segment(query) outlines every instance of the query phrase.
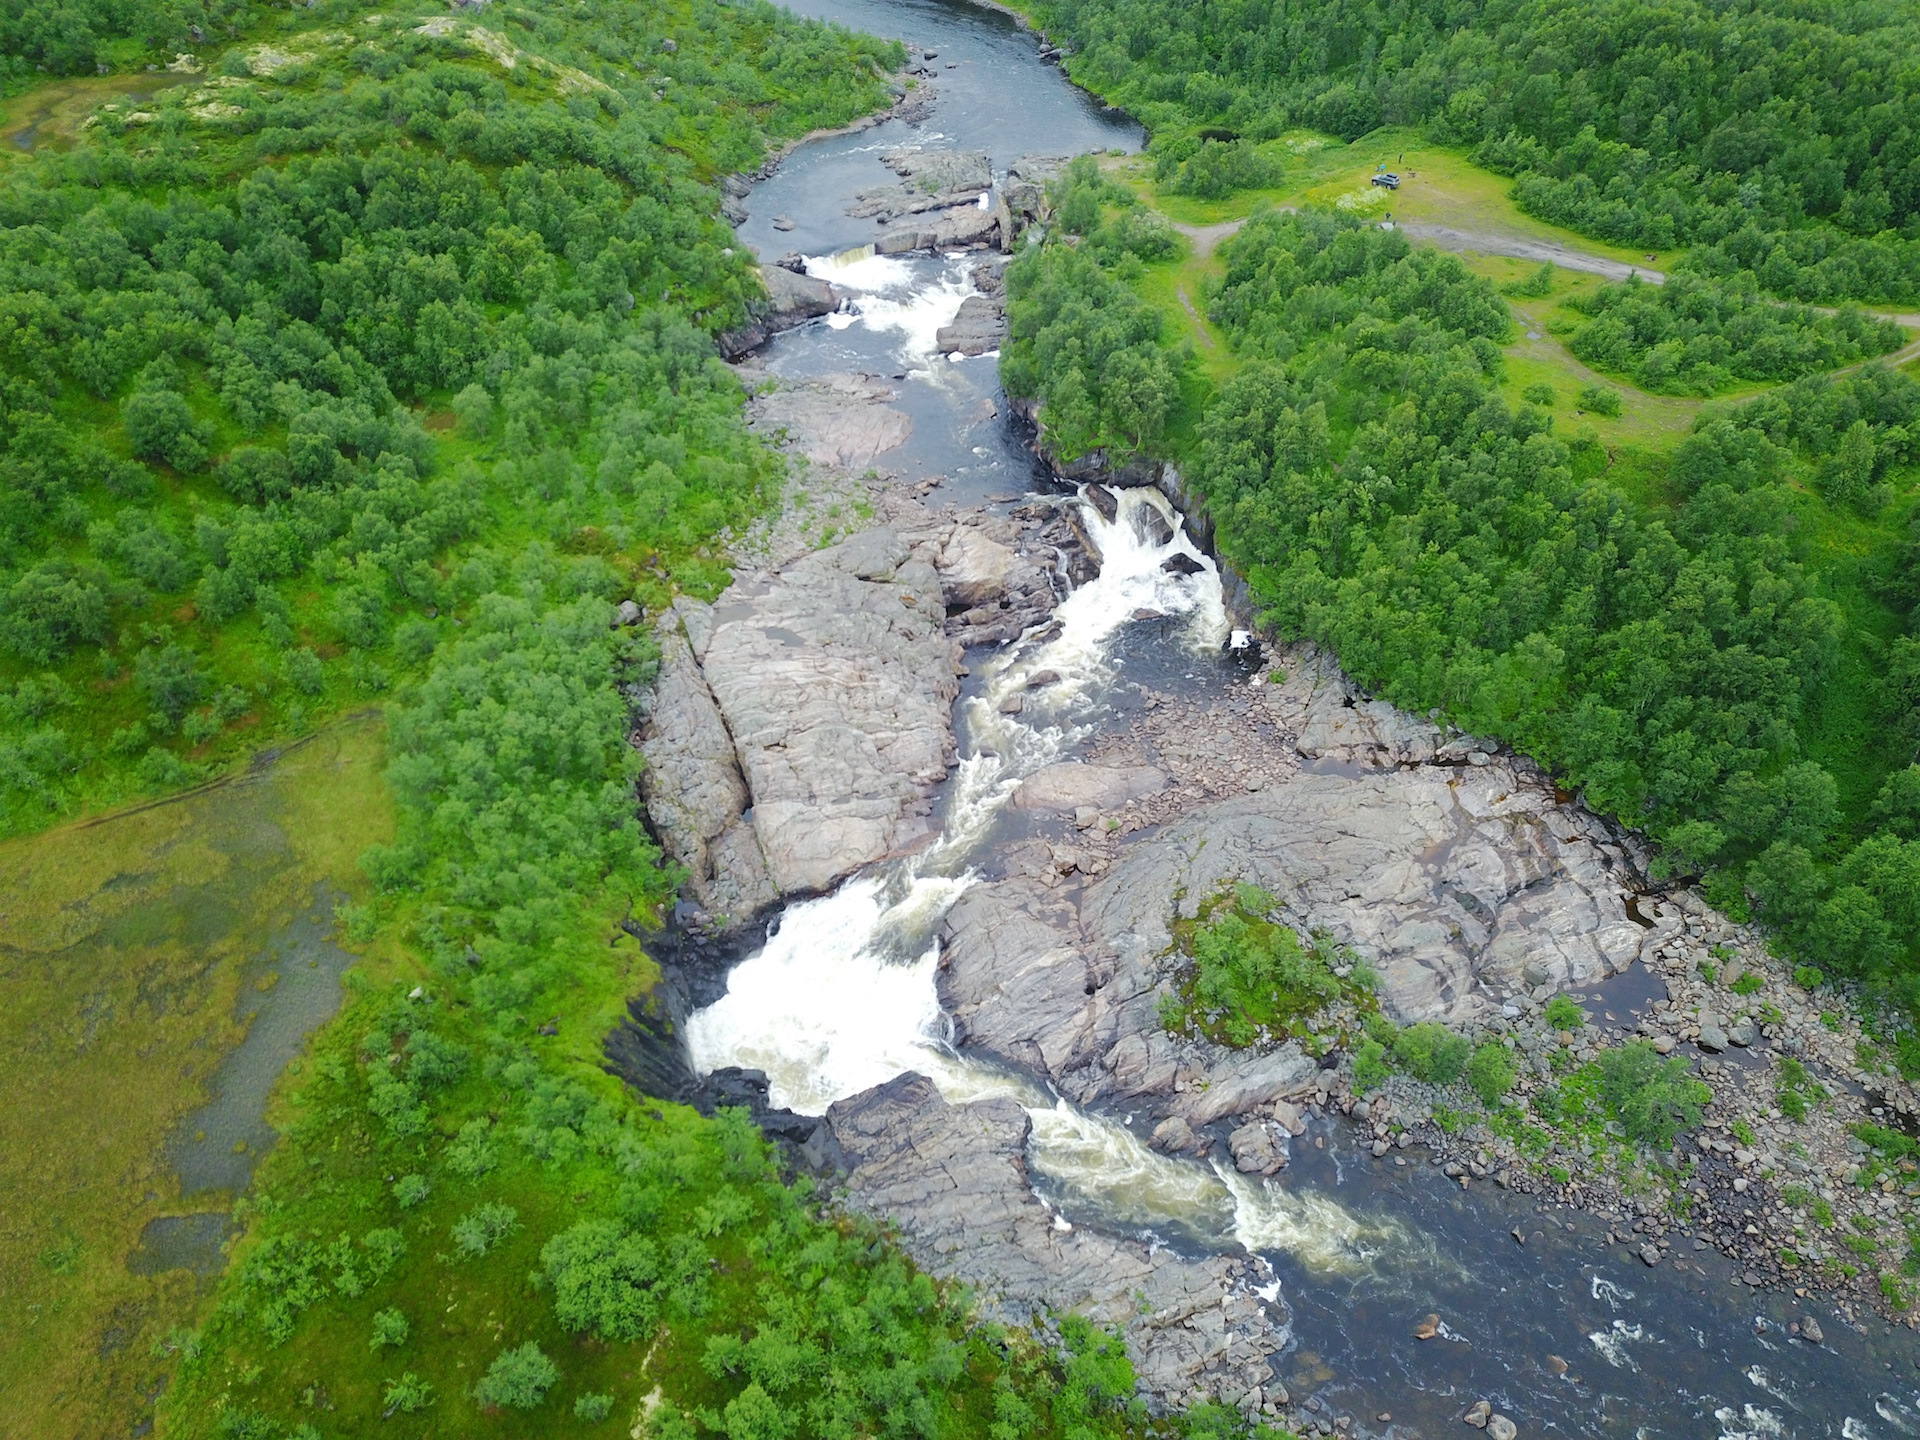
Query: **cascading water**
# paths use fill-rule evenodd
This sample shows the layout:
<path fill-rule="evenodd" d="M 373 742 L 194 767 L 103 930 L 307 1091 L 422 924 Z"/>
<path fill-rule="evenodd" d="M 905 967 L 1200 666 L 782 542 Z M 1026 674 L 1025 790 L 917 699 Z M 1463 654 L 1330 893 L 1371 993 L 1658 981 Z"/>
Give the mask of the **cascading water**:
<path fill-rule="evenodd" d="M 1060 604 L 1042 639 L 1025 636 L 982 663 L 982 691 L 962 705 L 957 721 L 962 753 L 940 839 L 916 856 L 847 882 L 833 894 L 789 907 L 764 947 L 733 969 L 723 998 L 688 1018 L 684 1033 L 698 1073 L 733 1065 L 766 1073 L 771 1103 L 807 1115 L 910 1070 L 928 1075 L 950 1102 L 1013 1097 L 1033 1118 L 1028 1157 L 1037 1176 L 1064 1210 L 1144 1232 L 1175 1232 L 1201 1247 L 1289 1251 L 1312 1269 L 1356 1270 L 1405 1233 L 1396 1224 L 1361 1220 L 1325 1197 L 1297 1197 L 1282 1187 L 1153 1151 L 1116 1119 L 1077 1109 L 1027 1077 L 955 1052 L 935 988 L 939 923 L 971 882 L 969 870 L 1022 778 L 1072 752 L 1090 731 L 1089 715 L 1120 675 L 1110 650 L 1116 633 L 1142 611 L 1179 619 L 1179 642 L 1194 653 L 1218 651 L 1229 632 L 1217 569 L 1186 535 L 1181 518 L 1156 489 L 1117 491 L 1111 522 L 1083 497 L 1084 523 L 1100 554 L 1100 572 Z M 1016 693 L 1025 698 L 1019 715 L 1003 713 L 1000 703 Z M 1193 562 L 1188 574 L 1162 568 L 1176 554 Z M 1046 670 L 1059 681 L 1032 691 L 1027 681 Z"/>

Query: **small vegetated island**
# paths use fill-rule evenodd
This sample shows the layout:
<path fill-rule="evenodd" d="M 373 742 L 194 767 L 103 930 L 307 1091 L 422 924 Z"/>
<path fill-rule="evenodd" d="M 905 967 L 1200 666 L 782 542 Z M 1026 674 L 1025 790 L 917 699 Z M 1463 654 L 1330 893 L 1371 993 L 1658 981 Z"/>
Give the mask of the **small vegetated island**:
<path fill-rule="evenodd" d="M 385 707 L 398 832 L 362 862 L 379 898 L 346 916 L 372 958 L 284 1094 L 284 1134 L 240 1210 L 247 1234 L 211 1296 L 126 1319 L 164 1435 L 272 1440 L 340 1433 L 592 1433 L 642 1412 L 654 1437 L 1139 1434 L 1130 1368 L 1112 1336 L 1068 1318 L 1056 1349 L 981 1325 L 871 1228 L 826 1211 L 744 1120 L 645 1102 L 600 1070 L 600 1040 L 653 972 L 625 926 L 651 923 L 676 882 L 637 820 L 622 686 L 645 682 L 654 659 L 639 630 L 608 627 L 612 601 L 713 593 L 725 578 L 722 537 L 777 499 L 781 462 L 746 431 L 713 337 L 744 322 L 761 282 L 720 215 L 721 183 L 789 140 L 887 107 L 903 51 L 751 0 L 461 5 L 134 3 L 0 6 L 0 67 L 15 115 L 0 173 L 0 827 L 21 836 L 82 812 L 179 791 L 345 710 Z M 1179 462 L 1274 630 L 1319 641 L 1378 693 L 1531 752 L 1735 916 L 1763 920 L 1808 987 L 1844 983 L 1902 1069 L 1920 1072 L 1919 536 L 1913 527 L 1920 385 L 1887 364 L 1920 297 L 1920 116 L 1912 26 L 1832 4 L 1249 5 L 1033 4 L 1076 80 L 1140 117 L 1153 137 L 1147 169 L 1119 174 L 1083 157 L 1054 188 L 1050 234 L 1013 264 L 1004 376 L 1057 453 Z M 1219 898 L 1179 940 L 1192 963 L 1162 1020 L 1227 1044 L 1350 1048 L 1356 1080 L 1463 1084 L 1499 1123 L 1658 1151 L 1699 1120 L 1702 1087 L 1645 1045 L 1610 1047 L 1516 1109 L 1512 1047 L 1382 1017 L 1363 965 L 1244 889 Z M 1260 209 L 1176 290 L 1190 243 L 1165 219 L 1330 176 L 1379 132 L 1492 176 L 1515 217 L 1663 261 L 1665 286 L 1463 261 L 1377 221 L 1416 192 L 1366 188 L 1365 164 L 1322 202 Z M 15 1401 L 18 1423 L 45 1434 L 121 1423 L 72 1390 Z M 1804 1115 L 1827 1095 L 1805 1069 L 1783 1073 L 1780 1110 Z M 1912 1164 L 1912 1142 L 1888 1129 L 1863 1138 L 1889 1173 Z M 1559 371 L 1519 354 L 1526 333 L 1566 335 Z M 1203 1408 L 1177 1423 L 1213 1436 L 1232 1418 Z M 73 1257 L 57 1245 L 25 1262 L 60 1277 Z"/>

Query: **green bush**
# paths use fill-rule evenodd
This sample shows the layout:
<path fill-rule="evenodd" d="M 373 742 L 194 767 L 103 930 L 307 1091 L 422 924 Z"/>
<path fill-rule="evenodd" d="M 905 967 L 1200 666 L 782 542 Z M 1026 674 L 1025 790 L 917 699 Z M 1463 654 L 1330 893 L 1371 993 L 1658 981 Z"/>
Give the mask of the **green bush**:
<path fill-rule="evenodd" d="M 1543 1015 L 1549 1026 L 1556 1031 L 1576 1031 L 1586 1024 L 1587 1016 L 1585 1010 L 1568 996 L 1564 994 L 1556 994 L 1545 1005 Z"/>
<path fill-rule="evenodd" d="M 1756 971 L 1746 971 L 1735 980 L 1731 988 L 1735 994 L 1744 997 L 1753 995 L 1764 988 L 1764 977 Z"/>
<path fill-rule="evenodd" d="M 164 462 L 179 471 L 192 472 L 205 468 L 210 427 L 196 420 L 183 397 L 169 390 L 143 390 L 130 397 L 124 407 L 123 416 L 129 440 L 136 455 Z"/>
<path fill-rule="evenodd" d="M 1178 167 L 1169 188 L 1178 193 L 1209 199 L 1223 198 L 1238 191 L 1270 187 L 1280 182 L 1281 166 L 1249 142 L 1206 139 Z"/>
<path fill-rule="evenodd" d="M 1523 399 L 1531 404 L 1551 408 L 1556 402 L 1556 393 L 1552 386 L 1544 383 L 1535 383 L 1524 388 Z"/>
<path fill-rule="evenodd" d="M 667 1307 L 682 1313 L 698 1310 L 704 1296 L 706 1276 L 712 1262 L 705 1248 L 690 1236 L 678 1236 L 663 1244 L 608 1221 L 583 1221 L 547 1242 L 541 1253 L 542 1274 L 553 1290 L 555 1315 L 568 1330 L 587 1332 L 604 1341 L 634 1341 L 652 1334 Z"/>
<path fill-rule="evenodd" d="M 1618 417 L 1622 411 L 1622 401 L 1619 392 L 1608 387 L 1599 385 L 1586 385 L 1578 393 L 1578 405 L 1583 410 L 1608 417 Z"/>
<path fill-rule="evenodd" d="M 1369 1036 L 1361 1041 L 1354 1053 L 1352 1063 L 1352 1075 L 1355 1088 L 1363 1093 L 1377 1090 L 1391 1074 L 1385 1046 L 1378 1040 Z"/>
<path fill-rule="evenodd" d="M 506 1349 L 498 1355 L 474 1390 L 475 1399 L 484 1405 L 494 1405 L 515 1409 L 533 1409 L 540 1405 L 551 1388 L 560 1378 L 560 1371 L 535 1342 L 528 1341 L 520 1346 Z"/>
<path fill-rule="evenodd" d="M 1676 1057 L 1663 1059 L 1649 1042 L 1637 1041 L 1603 1051 L 1598 1061 L 1601 1095 L 1614 1119 L 1620 1123 L 1631 1141 L 1658 1149 L 1670 1147 L 1679 1133 L 1696 1128 L 1713 1093 L 1706 1085 L 1692 1077 L 1685 1061 Z"/>
<path fill-rule="evenodd" d="M 1512 1089 L 1517 1077 L 1516 1062 L 1508 1046 L 1497 1041 L 1488 1041 L 1476 1047 L 1467 1068 L 1467 1081 L 1485 1106 L 1493 1107 Z"/>
<path fill-rule="evenodd" d="M 1194 961 L 1191 975 L 1182 982 L 1180 992 L 1161 998 L 1162 1025 L 1175 1030 L 1191 1025 L 1219 1041 L 1239 1049 L 1253 1044 L 1260 1034 L 1284 1028 L 1289 1022 L 1321 1011 L 1340 994 L 1340 984 L 1330 965 L 1331 943 L 1322 937 L 1305 947 L 1292 929 L 1267 918 L 1277 903 L 1271 895 L 1250 885 L 1239 885 L 1185 941 Z"/>
<path fill-rule="evenodd" d="M 399 1309 L 390 1307 L 374 1313 L 372 1324 L 372 1335 L 370 1348 L 398 1347 L 406 1343 L 410 1335 L 410 1326 L 405 1316 Z"/>
<path fill-rule="evenodd" d="M 1630 375 L 1644 390 L 1709 396 L 1740 382 L 1789 380 L 1899 348 L 1905 337 L 1899 326 L 1848 308 L 1833 314 L 1806 306 L 1784 305 L 1761 295 L 1753 282 L 1726 282 L 1676 275 L 1658 287 L 1635 280 L 1600 288 L 1570 302 L 1594 318 L 1574 332 L 1568 348 L 1588 364 Z"/>
<path fill-rule="evenodd" d="M 496 1245 L 520 1228 L 518 1212 L 513 1206 L 496 1203 L 481 1204 L 453 1225 L 451 1233 L 455 1245 L 460 1254 L 468 1258 L 482 1258 Z"/>
<path fill-rule="evenodd" d="M 1471 1042 L 1437 1022 L 1424 1022 L 1402 1029 L 1393 1041 L 1393 1057 L 1397 1065 L 1418 1080 L 1437 1085 L 1447 1085 L 1460 1078 L 1466 1069 L 1472 1054 Z"/>
<path fill-rule="evenodd" d="M 610 1394 L 589 1392 L 581 1394 L 575 1401 L 574 1413 L 577 1418 L 589 1423 L 597 1423 L 605 1419 L 611 1412 L 613 1405 L 613 1398 Z"/>
<path fill-rule="evenodd" d="M 390 1411 L 412 1414 L 425 1410 L 435 1402 L 432 1386 L 412 1372 L 405 1372 L 400 1376 L 387 1382 L 384 1392 L 384 1402 Z"/>

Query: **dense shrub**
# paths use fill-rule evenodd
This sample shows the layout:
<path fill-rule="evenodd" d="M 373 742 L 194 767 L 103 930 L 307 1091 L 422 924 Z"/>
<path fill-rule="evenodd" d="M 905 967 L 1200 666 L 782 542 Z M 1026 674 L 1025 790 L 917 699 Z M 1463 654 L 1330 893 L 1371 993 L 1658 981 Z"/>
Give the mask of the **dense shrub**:
<path fill-rule="evenodd" d="M 1688 246 L 1687 266 L 1702 274 L 1748 276 L 1785 298 L 1819 302 L 1920 294 L 1920 144 L 1920 104 L 1909 81 L 1920 39 L 1903 10 L 1770 1 L 1726 9 L 1695 0 L 1434 4 L 1393 7 L 1245 5 L 1230 11 L 1125 0 L 1043 0 L 1034 17 L 1073 50 L 1074 77 L 1145 120 L 1159 152 L 1173 156 L 1219 128 L 1264 137 L 1301 123 L 1353 140 L 1383 124 L 1422 126 L 1435 140 L 1473 147 L 1476 160 L 1515 177 L 1515 197 L 1525 210 L 1617 244 L 1657 250 Z"/>
<path fill-rule="evenodd" d="M 1670 1147 L 1679 1133 L 1699 1126 L 1705 1104 L 1712 1098 L 1708 1087 L 1692 1077 L 1686 1061 L 1677 1057 L 1662 1058 L 1649 1042 L 1635 1041 L 1603 1051 L 1598 1060 L 1601 1094 L 1610 1111 L 1632 1141 L 1658 1149 Z"/>
<path fill-rule="evenodd" d="M 1277 903 L 1272 895 L 1244 883 L 1216 903 L 1205 920 L 1193 928 L 1184 945 L 1192 957 L 1192 972 L 1180 982 L 1178 991 L 1161 998 L 1161 1022 L 1170 1030 L 1193 1026 L 1228 1045 L 1243 1049 L 1262 1035 L 1282 1030 L 1290 1021 L 1319 1012 L 1339 996 L 1341 987 L 1330 962 L 1331 943 L 1321 936 L 1305 947 L 1292 929 L 1269 918 Z"/>
<path fill-rule="evenodd" d="M 560 1377 L 558 1368 L 533 1341 L 502 1350 L 475 1388 L 475 1398 L 483 1404 L 526 1410 L 537 1408 Z"/>
<path fill-rule="evenodd" d="M 1568 348 L 1588 364 L 1626 374 L 1645 390 L 1710 396 L 1741 382 L 1790 380 L 1898 349 L 1906 334 L 1895 322 L 1869 317 L 1851 308 L 1832 313 L 1765 300 L 1753 284 L 1723 283 L 1676 275 L 1659 287 L 1633 280 L 1576 297 L 1571 303 L 1594 318 L 1573 333 Z M 1608 414 L 1597 403 L 1586 407 Z"/>
<path fill-rule="evenodd" d="M 1395 1063 L 1416 1079 L 1438 1085 L 1451 1084 L 1465 1073 L 1473 1051 L 1471 1041 L 1437 1022 L 1422 1022 L 1400 1030 L 1394 1037 L 1391 1049 Z"/>
<path fill-rule="evenodd" d="M 1491 1107 L 1499 1103 L 1513 1087 L 1517 1078 L 1517 1067 L 1511 1049 L 1503 1043 L 1489 1040 L 1474 1048 L 1466 1073 L 1467 1081 L 1484 1105 Z"/>

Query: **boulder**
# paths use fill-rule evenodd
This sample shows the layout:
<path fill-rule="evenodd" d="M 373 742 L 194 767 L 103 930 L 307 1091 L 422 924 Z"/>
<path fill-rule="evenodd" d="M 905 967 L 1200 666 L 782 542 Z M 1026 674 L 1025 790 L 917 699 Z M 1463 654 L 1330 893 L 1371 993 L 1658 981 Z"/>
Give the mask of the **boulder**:
<path fill-rule="evenodd" d="M 1149 1142 L 1154 1148 L 1171 1153 L 1185 1153 L 1195 1149 L 1198 1142 L 1190 1125 L 1183 1118 L 1175 1116 L 1161 1121 L 1150 1135 Z"/>
<path fill-rule="evenodd" d="M 936 332 L 935 348 L 940 352 L 980 355 L 999 348 L 1006 338 L 1007 330 L 1004 308 L 999 301 L 984 295 L 973 295 L 965 298 L 951 321 Z"/>
<path fill-rule="evenodd" d="M 1086 806 L 1108 811 L 1122 808 L 1129 800 L 1144 798 L 1165 788 L 1168 779 L 1164 772 L 1152 766 L 1117 767 L 1063 761 L 1040 769 L 1021 783 L 1012 803 L 1024 809 L 1070 812 Z"/>
<path fill-rule="evenodd" d="M 1019 557 L 1013 549 L 990 538 L 977 528 L 957 525 L 939 554 L 938 566 L 947 605 L 975 606 L 997 601 L 1005 595 L 1019 563 Z"/>
<path fill-rule="evenodd" d="M 1267 1175 L 1275 1173 L 1286 1164 L 1286 1154 L 1279 1146 L 1269 1124 L 1253 1120 L 1230 1133 L 1228 1145 L 1236 1167 L 1241 1173 Z"/>

